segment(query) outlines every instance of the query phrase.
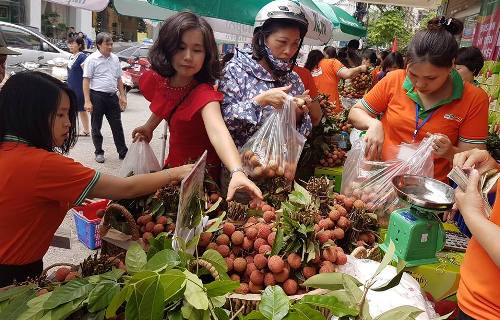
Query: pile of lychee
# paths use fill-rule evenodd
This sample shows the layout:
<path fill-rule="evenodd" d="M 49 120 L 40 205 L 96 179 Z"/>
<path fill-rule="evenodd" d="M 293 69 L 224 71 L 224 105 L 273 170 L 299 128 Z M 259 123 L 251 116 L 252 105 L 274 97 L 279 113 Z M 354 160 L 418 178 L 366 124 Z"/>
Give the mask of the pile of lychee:
<path fill-rule="evenodd" d="M 296 165 L 281 159 L 274 159 L 270 156 L 265 157 L 259 156 L 259 154 L 251 150 L 245 150 L 241 155 L 242 163 L 245 170 L 247 174 L 253 177 L 258 179 L 262 179 L 278 177 L 284 177 L 288 180 L 292 181 L 294 178 L 296 169 Z M 267 160 L 262 158 L 270 158 Z"/>
<path fill-rule="evenodd" d="M 262 201 L 257 208 L 263 211 L 262 217 L 249 217 L 245 221 L 238 223 L 226 221 L 219 231 L 213 233 L 205 232 L 201 234 L 199 242 L 199 250 L 213 249 L 219 252 L 225 259 L 229 275 L 232 280 L 240 282 L 240 286 L 234 291 L 241 294 L 258 293 L 269 285 L 280 285 L 287 295 L 304 294 L 307 288 L 300 286 L 307 279 L 318 273 L 335 272 L 335 266 L 347 263 L 347 258 L 342 248 L 336 246 L 330 239 L 341 239 L 344 235 L 344 230 L 335 226 L 340 224 L 345 228 L 349 226 L 349 222 L 344 215 L 340 215 L 333 220 L 329 218 L 320 220 L 315 227 L 317 239 L 322 245 L 322 251 L 317 253 L 316 259 L 307 263 L 303 260 L 301 255 L 297 253 L 287 253 L 271 255 L 272 248 L 276 237 L 276 213 L 274 208 Z"/>
<path fill-rule="evenodd" d="M 146 245 L 150 239 L 163 232 L 169 232 L 173 233 L 175 229 L 175 223 L 171 217 L 164 216 L 162 215 L 155 218 L 150 214 L 143 214 L 137 218 L 137 223 L 140 228 L 140 234 Z"/>
<path fill-rule="evenodd" d="M 343 165 L 345 161 L 346 157 L 346 151 L 343 150 L 337 147 L 333 147 L 328 150 L 324 151 L 324 158 L 319 161 L 320 165 L 324 167 L 335 167 Z"/>

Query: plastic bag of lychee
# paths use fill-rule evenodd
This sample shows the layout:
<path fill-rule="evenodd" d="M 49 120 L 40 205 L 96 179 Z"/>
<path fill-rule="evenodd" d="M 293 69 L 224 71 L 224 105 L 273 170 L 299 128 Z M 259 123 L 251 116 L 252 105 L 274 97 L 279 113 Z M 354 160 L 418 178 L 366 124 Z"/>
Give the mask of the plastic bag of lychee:
<path fill-rule="evenodd" d="M 384 214 L 387 211 L 393 211 L 389 208 L 394 207 L 398 199 L 392 187 L 392 178 L 398 175 L 409 174 L 431 177 L 434 175 L 434 169 L 432 151 L 432 146 L 435 136 L 426 138 L 419 144 L 403 144 L 394 147 L 394 159 L 386 161 L 370 161 L 365 158 L 365 143 L 364 139 L 360 139 L 355 143 L 347 154 L 342 179 L 341 194 L 359 199 L 366 203 L 367 209 L 375 211 L 379 216 Z"/>
<path fill-rule="evenodd" d="M 273 178 L 277 176 L 285 177 L 288 181 L 293 181 L 298 161 L 304 145 L 306 138 L 296 130 L 296 117 L 291 95 L 288 97 L 282 109 L 274 109 L 264 123 L 247 142 L 240 150 L 244 169 L 249 176 L 258 179 Z"/>

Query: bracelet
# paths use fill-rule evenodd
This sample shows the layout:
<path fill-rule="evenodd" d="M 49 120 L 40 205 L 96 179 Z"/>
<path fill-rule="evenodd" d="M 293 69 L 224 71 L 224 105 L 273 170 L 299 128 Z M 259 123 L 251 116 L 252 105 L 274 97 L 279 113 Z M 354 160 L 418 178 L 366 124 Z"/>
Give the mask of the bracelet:
<path fill-rule="evenodd" d="M 243 168 L 242 167 L 238 167 L 236 168 L 231 171 L 230 172 L 230 177 L 232 177 L 234 173 L 239 172 L 241 172 L 245 174 L 245 172 Z"/>

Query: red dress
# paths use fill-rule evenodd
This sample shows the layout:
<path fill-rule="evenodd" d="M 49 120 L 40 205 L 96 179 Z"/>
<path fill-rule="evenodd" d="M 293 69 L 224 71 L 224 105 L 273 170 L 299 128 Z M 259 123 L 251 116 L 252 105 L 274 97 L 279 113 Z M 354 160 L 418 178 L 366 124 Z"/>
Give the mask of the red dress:
<path fill-rule="evenodd" d="M 168 78 L 165 78 L 153 71 L 148 71 L 141 76 L 139 84 L 140 89 L 146 99 L 151 102 L 150 109 L 155 115 L 163 119 L 167 119 L 170 114 L 169 128 L 170 132 L 169 149 L 169 153 L 165 162 L 165 166 L 172 167 L 183 165 L 191 161 L 196 161 L 207 149 L 207 164 L 211 177 L 218 180 L 220 169 L 220 160 L 215 151 L 208 137 L 201 114 L 201 110 L 209 103 L 215 101 L 221 102 L 224 96 L 210 85 L 205 83 L 194 83 L 184 87 L 179 88 L 169 87 Z M 176 106 L 185 96 L 185 98 L 172 114 L 172 111 Z"/>

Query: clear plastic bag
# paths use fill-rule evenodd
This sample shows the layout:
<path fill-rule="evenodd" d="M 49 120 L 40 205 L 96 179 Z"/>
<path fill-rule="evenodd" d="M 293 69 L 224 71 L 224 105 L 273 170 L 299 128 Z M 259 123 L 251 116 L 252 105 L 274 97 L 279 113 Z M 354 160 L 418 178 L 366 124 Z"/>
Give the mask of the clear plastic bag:
<path fill-rule="evenodd" d="M 129 176 L 154 172 L 161 170 L 161 167 L 151 147 L 148 142 L 142 141 L 136 141 L 138 142 L 133 142 L 130 146 L 126 156 L 124 159 L 119 171 L 119 176 L 125 177 Z"/>
<path fill-rule="evenodd" d="M 341 193 L 347 196 L 359 199 L 366 203 L 367 208 L 376 212 L 380 216 L 386 211 L 391 211 L 397 205 L 397 198 L 393 188 L 391 180 L 395 176 L 403 174 L 411 174 L 430 177 L 434 176 L 434 167 L 433 163 L 432 146 L 435 136 L 431 136 L 423 139 L 421 143 L 417 144 L 404 144 L 394 147 L 394 159 L 387 161 L 370 161 L 365 159 L 365 143 L 364 139 L 359 139 L 352 147 L 347 156 L 342 177 L 342 182 Z"/>
<path fill-rule="evenodd" d="M 243 167 L 247 175 L 257 179 L 270 178 L 277 176 L 282 176 L 291 182 L 294 178 L 296 169 L 306 138 L 296 130 L 296 115 L 292 103 L 292 97 L 289 95 L 282 109 L 274 109 L 262 126 L 245 144 L 240 150 L 242 158 Z"/>

